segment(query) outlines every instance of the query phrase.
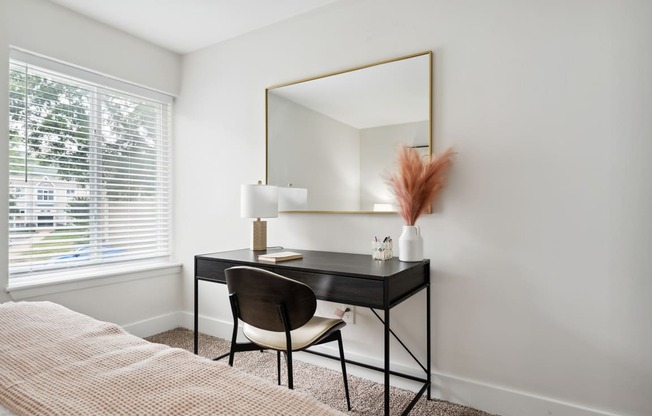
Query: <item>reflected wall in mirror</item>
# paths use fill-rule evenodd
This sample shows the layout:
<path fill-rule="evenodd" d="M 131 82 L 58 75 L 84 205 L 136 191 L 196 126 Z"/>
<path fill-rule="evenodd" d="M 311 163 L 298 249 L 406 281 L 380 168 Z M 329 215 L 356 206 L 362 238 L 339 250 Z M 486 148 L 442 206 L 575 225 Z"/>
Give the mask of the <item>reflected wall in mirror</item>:
<path fill-rule="evenodd" d="M 286 187 L 290 184 L 308 196 L 300 205 L 283 207 L 282 211 L 319 212 L 379 212 L 396 211 L 394 198 L 385 182 L 386 175 L 394 168 L 397 149 L 404 143 L 421 149 L 425 155 L 431 155 L 432 139 L 432 86 L 432 52 L 421 53 L 352 69 L 268 88 L 266 92 L 266 179 L 268 184 Z"/>

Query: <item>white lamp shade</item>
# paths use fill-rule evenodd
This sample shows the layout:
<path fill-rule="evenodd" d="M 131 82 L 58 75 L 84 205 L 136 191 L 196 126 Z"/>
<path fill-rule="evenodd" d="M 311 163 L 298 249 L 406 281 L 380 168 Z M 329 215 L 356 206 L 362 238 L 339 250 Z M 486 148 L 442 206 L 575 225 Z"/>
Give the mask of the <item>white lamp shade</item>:
<path fill-rule="evenodd" d="M 278 199 L 279 197 L 278 207 L 279 211 L 299 211 L 307 209 L 307 204 L 308 192 L 307 188 L 289 187 L 280 187 L 278 190 Z"/>
<path fill-rule="evenodd" d="M 273 218 L 278 216 L 278 188 L 275 186 L 255 184 L 241 185 L 241 217 L 246 218 Z"/>

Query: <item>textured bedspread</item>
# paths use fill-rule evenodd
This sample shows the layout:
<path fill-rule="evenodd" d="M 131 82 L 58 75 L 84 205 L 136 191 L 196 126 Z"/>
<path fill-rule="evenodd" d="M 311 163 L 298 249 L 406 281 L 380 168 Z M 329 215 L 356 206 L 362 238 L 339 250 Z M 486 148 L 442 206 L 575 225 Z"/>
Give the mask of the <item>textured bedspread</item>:
<path fill-rule="evenodd" d="M 306 395 L 274 385 L 221 363 L 196 356 L 186 351 L 148 342 L 127 333 L 115 325 L 98 321 L 50 302 L 10 302 L 0 305 L 0 403 L 15 414 L 108 415 L 308 415 L 340 415 L 342 414 Z"/>

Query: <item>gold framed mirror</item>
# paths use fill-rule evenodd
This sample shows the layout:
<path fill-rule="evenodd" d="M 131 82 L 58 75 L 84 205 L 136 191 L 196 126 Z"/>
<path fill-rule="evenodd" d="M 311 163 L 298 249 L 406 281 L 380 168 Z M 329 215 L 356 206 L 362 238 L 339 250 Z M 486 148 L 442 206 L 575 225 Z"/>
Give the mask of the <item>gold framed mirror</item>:
<path fill-rule="evenodd" d="M 279 186 L 279 212 L 342 213 L 379 213 L 396 212 L 394 197 L 385 182 L 385 176 L 393 169 L 397 148 L 403 143 L 419 149 L 426 155 L 432 154 L 432 51 L 427 51 L 266 88 L 266 184 Z"/>

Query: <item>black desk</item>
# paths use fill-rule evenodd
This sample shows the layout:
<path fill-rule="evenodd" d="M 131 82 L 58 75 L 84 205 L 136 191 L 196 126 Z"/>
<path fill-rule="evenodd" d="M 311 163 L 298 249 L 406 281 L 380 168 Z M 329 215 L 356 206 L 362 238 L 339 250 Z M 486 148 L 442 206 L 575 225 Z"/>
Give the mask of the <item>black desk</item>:
<path fill-rule="evenodd" d="M 384 369 L 349 360 L 349 363 L 384 372 L 385 394 L 385 414 L 389 415 L 389 398 L 390 374 L 425 383 L 403 414 L 408 414 L 416 402 L 427 390 L 427 398 L 431 397 L 431 381 L 430 284 L 429 259 L 418 262 L 401 262 L 396 258 L 386 261 L 373 260 L 370 255 L 287 249 L 283 250 L 303 253 L 303 259 L 274 263 L 258 261 L 257 255 L 281 251 L 281 250 L 254 251 L 243 249 L 195 256 L 194 309 L 194 352 L 198 352 L 198 281 L 206 281 L 226 284 L 224 270 L 233 266 L 244 265 L 263 268 L 302 282 L 310 286 L 318 299 L 370 308 L 383 324 L 384 330 Z M 393 332 L 390 327 L 390 309 L 418 292 L 426 288 L 426 363 L 425 367 L 400 339 Z M 425 372 L 425 378 L 395 372 L 390 369 L 390 335 L 394 336 Z M 383 310 L 384 316 L 380 316 L 375 309 Z M 329 355 L 313 352 L 331 358 Z"/>

